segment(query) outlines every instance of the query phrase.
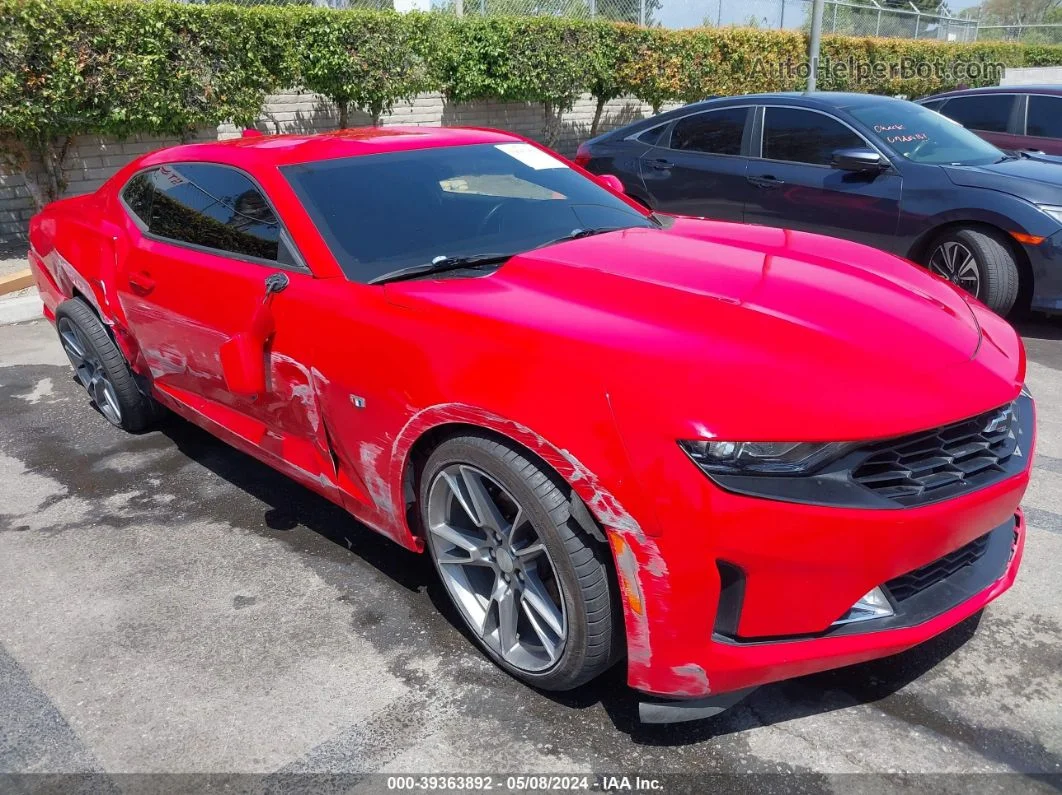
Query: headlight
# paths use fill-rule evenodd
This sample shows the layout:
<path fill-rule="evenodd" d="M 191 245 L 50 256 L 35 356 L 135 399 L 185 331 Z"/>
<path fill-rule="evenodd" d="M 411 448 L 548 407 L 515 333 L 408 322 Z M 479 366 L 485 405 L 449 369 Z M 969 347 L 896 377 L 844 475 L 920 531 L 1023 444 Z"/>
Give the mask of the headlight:
<path fill-rule="evenodd" d="M 763 474 L 794 475 L 805 474 L 822 464 L 839 457 L 855 447 L 854 443 L 794 443 L 681 440 L 678 444 L 705 473 L 736 474 Z"/>
<path fill-rule="evenodd" d="M 1062 206 L 1050 205 L 1036 205 L 1040 210 L 1046 214 L 1047 214 L 1060 223 L 1062 223 Z"/>

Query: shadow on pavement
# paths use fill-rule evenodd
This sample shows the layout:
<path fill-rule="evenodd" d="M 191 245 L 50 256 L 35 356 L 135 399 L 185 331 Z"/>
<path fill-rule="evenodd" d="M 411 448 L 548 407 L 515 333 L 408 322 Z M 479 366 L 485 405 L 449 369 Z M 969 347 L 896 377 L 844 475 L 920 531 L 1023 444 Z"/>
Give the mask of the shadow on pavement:
<path fill-rule="evenodd" d="M 302 526 L 354 554 L 409 591 L 421 591 L 433 578 L 429 562 L 422 556 L 408 551 L 358 521 L 344 509 L 305 488 L 281 473 L 230 446 L 191 423 L 171 415 L 160 429 L 184 455 L 268 506 L 261 520 L 268 529 L 283 534 Z M 253 517 L 243 517 L 243 526 L 254 526 Z"/>
<path fill-rule="evenodd" d="M 567 693 L 539 692 L 544 698 L 567 709 L 583 710 L 600 704 L 616 728 L 630 736 L 633 742 L 648 746 L 687 745 L 761 726 L 766 726 L 884 699 L 928 672 L 964 644 L 975 633 L 981 613 L 920 646 L 897 656 L 762 687 L 752 693 L 742 703 L 714 718 L 695 722 L 659 726 L 643 725 L 638 719 L 638 695 L 625 684 L 625 665 L 621 662 L 595 681 Z M 425 593 L 442 616 L 469 640 L 468 654 L 475 654 L 474 641 L 446 595 L 426 556 L 410 553 L 354 519 L 346 511 L 249 456 L 238 451 L 190 423 L 173 417 L 160 429 L 184 455 L 268 506 L 263 516 L 232 517 L 243 526 L 253 527 L 258 519 L 282 538 L 301 526 L 336 544 L 339 558 L 352 553 L 407 590 Z M 513 687 L 528 687 L 514 681 Z"/>

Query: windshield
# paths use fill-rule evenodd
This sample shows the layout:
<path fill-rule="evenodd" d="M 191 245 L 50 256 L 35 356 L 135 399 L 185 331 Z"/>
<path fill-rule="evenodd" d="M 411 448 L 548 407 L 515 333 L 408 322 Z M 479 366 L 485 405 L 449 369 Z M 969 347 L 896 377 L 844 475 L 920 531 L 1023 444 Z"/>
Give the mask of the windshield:
<path fill-rule="evenodd" d="M 875 103 L 848 109 L 849 113 L 861 122 L 885 145 L 911 162 L 942 165 L 983 165 L 1004 159 L 1004 154 L 997 148 L 955 122 L 922 106 L 909 102 L 875 102 Z"/>
<path fill-rule="evenodd" d="M 651 220 L 602 187 L 544 151 L 525 143 L 471 145 L 406 151 L 306 163 L 282 169 L 349 279 L 365 283 L 400 269 L 446 259 L 520 253 L 582 230 L 655 226 Z"/>

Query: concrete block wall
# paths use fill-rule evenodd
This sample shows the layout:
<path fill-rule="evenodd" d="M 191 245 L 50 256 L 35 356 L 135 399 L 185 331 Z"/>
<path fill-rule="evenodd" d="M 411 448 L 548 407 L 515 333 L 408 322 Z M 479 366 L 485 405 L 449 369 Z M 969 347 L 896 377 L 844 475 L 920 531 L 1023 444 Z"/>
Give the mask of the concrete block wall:
<path fill-rule="evenodd" d="M 493 102 L 449 103 L 439 93 L 428 93 L 398 104 L 383 120 L 384 125 L 467 126 L 493 127 L 510 131 L 538 140 L 542 139 L 545 121 L 542 106 L 538 104 Z M 175 138 L 138 135 L 124 140 L 94 136 L 79 136 L 73 143 L 64 162 L 64 174 L 67 181 L 65 196 L 75 196 L 96 190 L 102 183 L 137 155 L 181 142 Z M 336 129 L 339 117 L 333 105 L 314 94 L 292 91 L 269 97 L 254 127 L 265 133 L 313 133 Z M 0 161 L 0 245 L 25 242 L 28 220 L 36 211 L 43 181 L 40 163 L 31 163 L 28 183 L 18 164 L 9 159 Z M 588 137 L 595 107 L 595 101 L 587 95 L 578 100 L 573 109 L 562 116 L 558 152 L 572 156 L 579 143 Z M 602 132 L 651 115 L 651 107 L 632 99 L 617 99 L 606 105 L 600 128 Z M 232 138 L 241 135 L 241 129 L 229 123 L 216 128 L 202 129 L 184 140 L 188 141 Z M 353 113 L 350 120 L 351 125 L 369 125 L 372 119 L 363 114 Z"/>
<path fill-rule="evenodd" d="M 94 191 L 123 166 L 139 155 L 183 142 L 176 137 L 137 135 L 123 140 L 99 136 L 79 136 L 71 143 L 63 163 L 64 177 L 67 183 L 64 196 L 77 196 Z M 43 168 L 35 158 L 31 158 L 27 176 L 13 155 L 0 160 L 0 245 L 17 244 L 26 240 L 28 222 L 43 200 L 45 183 Z M 184 138 L 184 142 L 214 139 L 217 133 L 214 128 L 198 131 Z"/>

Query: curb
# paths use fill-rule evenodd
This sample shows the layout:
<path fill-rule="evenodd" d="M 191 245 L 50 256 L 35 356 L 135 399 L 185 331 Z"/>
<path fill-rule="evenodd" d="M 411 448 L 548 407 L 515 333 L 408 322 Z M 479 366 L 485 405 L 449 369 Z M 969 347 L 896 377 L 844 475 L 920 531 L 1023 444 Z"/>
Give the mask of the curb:
<path fill-rule="evenodd" d="M 7 325 L 41 319 L 43 315 L 43 302 L 38 294 L 32 294 L 0 300 L 0 325 Z"/>
<path fill-rule="evenodd" d="M 17 272 L 0 277 L 0 296 L 20 290 L 34 285 L 35 281 L 31 271 L 27 268 Z"/>

